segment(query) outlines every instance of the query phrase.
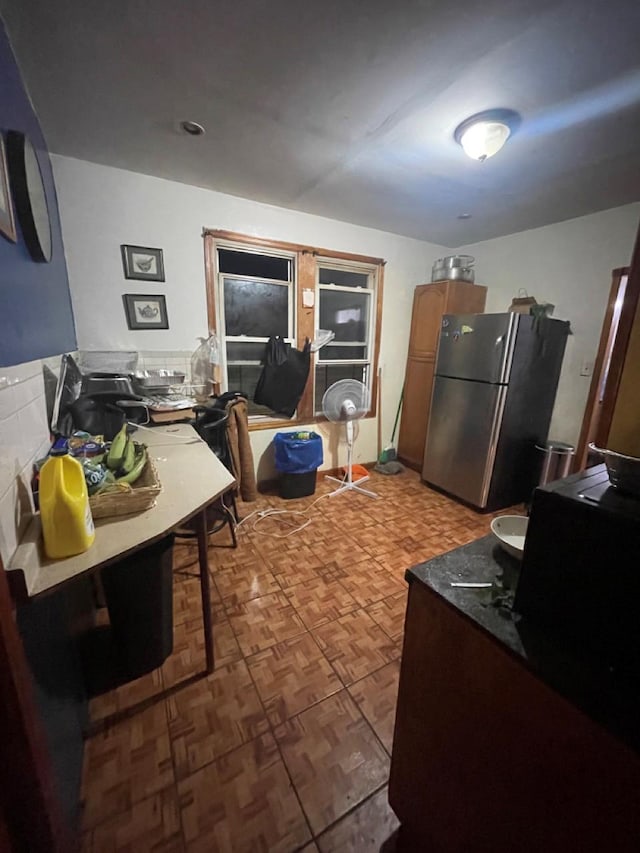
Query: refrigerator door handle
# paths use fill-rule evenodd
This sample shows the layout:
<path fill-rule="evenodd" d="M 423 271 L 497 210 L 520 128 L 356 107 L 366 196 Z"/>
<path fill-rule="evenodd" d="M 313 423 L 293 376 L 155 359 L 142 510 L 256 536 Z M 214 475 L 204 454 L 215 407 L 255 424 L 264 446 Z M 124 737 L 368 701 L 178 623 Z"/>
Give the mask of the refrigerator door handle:
<path fill-rule="evenodd" d="M 506 399 L 508 390 L 507 386 L 502 386 L 499 391 L 493 415 L 491 430 L 491 435 L 481 492 L 481 507 L 486 506 L 488 498 L 493 472 L 497 448 L 499 440 Z"/>

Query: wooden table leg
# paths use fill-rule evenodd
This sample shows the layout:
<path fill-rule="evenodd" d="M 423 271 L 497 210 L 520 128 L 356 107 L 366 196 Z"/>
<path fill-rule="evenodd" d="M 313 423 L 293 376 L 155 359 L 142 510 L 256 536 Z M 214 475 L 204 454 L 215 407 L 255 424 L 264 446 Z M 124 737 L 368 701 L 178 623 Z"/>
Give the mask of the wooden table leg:
<path fill-rule="evenodd" d="M 210 583 L 208 559 L 207 513 L 206 508 L 198 515 L 197 535 L 201 590 L 206 659 L 207 674 L 213 673 L 215 664 L 214 655 L 213 629 L 211 611 Z"/>

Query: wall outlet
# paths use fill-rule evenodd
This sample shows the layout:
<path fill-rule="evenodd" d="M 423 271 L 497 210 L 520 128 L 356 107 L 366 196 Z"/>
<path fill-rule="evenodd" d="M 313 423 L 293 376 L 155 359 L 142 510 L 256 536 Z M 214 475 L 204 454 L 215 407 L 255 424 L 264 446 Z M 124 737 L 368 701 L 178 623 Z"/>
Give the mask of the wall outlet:
<path fill-rule="evenodd" d="M 584 359 L 581 363 L 580 372 L 580 376 L 587 377 L 591 377 L 593 373 L 594 363 L 592 360 Z"/>

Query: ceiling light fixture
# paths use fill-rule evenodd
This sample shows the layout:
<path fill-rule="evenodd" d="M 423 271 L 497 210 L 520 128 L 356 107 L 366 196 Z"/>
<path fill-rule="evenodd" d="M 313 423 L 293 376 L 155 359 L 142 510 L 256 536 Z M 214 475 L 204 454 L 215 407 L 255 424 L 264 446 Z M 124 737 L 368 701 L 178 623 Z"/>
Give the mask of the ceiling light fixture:
<path fill-rule="evenodd" d="M 193 136 L 201 136 L 205 134 L 205 128 L 200 124 L 194 121 L 189 120 L 185 120 L 180 123 L 180 127 L 183 132 L 188 135 Z"/>
<path fill-rule="evenodd" d="M 454 137 L 469 157 L 476 160 L 483 161 L 495 155 L 504 145 L 508 139 L 515 131 L 521 120 L 519 114 L 512 110 L 506 109 L 497 109 L 479 113 L 463 121 L 455 130 Z"/>

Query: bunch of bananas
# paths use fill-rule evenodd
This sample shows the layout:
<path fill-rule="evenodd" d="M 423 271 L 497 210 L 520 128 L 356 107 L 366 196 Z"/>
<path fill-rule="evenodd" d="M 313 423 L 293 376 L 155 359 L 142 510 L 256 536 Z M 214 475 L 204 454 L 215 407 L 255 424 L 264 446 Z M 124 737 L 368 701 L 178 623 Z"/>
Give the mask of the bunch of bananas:
<path fill-rule="evenodd" d="M 147 451 L 145 446 L 137 443 L 127 434 L 127 427 L 125 423 L 112 442 L 106 458 L 106 465 L 112 475 L 111 482 L 133 484 L 140 477 L 147 460 Z"/>

